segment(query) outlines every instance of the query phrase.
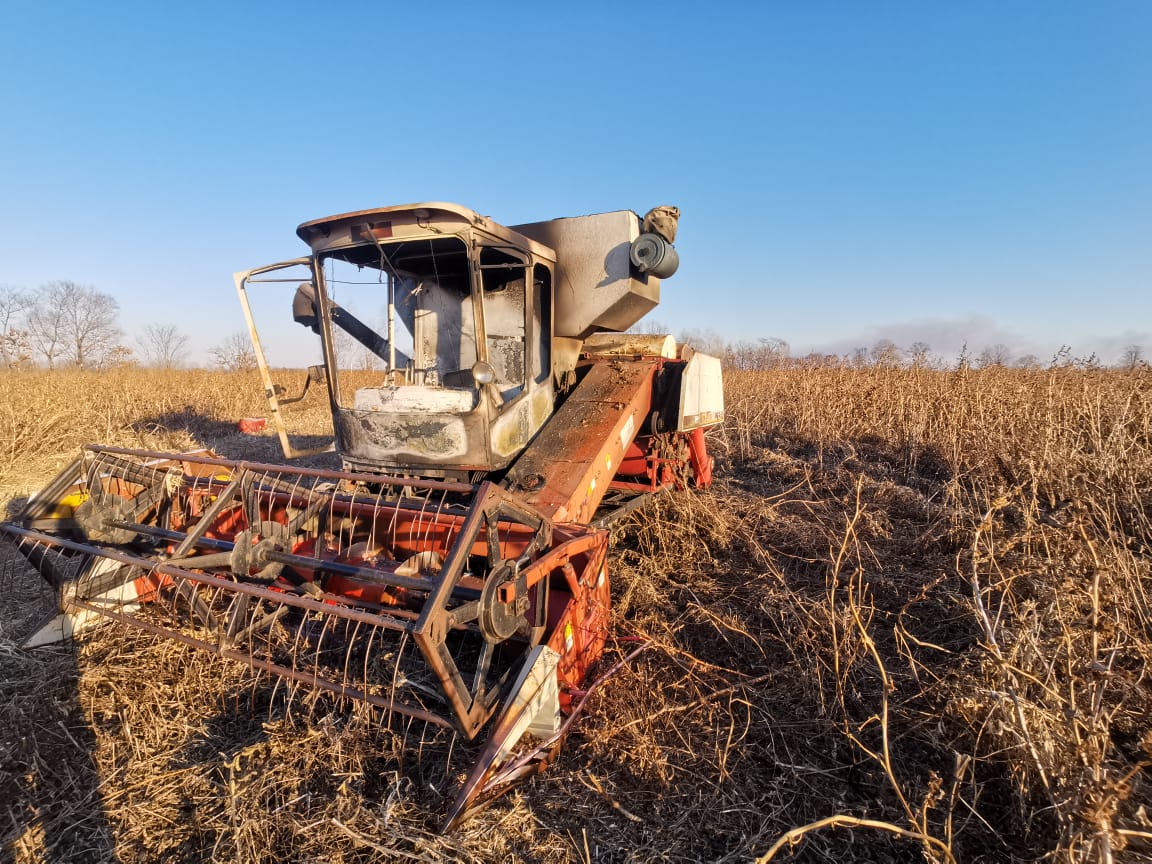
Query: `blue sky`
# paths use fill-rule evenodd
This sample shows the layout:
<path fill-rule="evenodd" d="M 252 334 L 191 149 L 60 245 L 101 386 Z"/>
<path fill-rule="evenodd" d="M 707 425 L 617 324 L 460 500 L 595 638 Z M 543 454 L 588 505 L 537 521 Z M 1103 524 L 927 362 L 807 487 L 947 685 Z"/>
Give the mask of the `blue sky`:
<path fill-rule="evenodd" d="M 150 322 L 175 323 L 193 336 L 197 353 L 243 327 L 230 273 L 303 253 L 295 225 L 331 213 L 420 200 L 454 200 L 506 223 L 665 203 L 681 206 L 680 273 L 664 284 L 662 306 L 651 315 L 673 330 L 710 329 L 730 340 L 781 337 L 798 349 L 848 349 L 889 336 L 904 346 L 919 337 L 948 354 L 964 339 L 1043 354 L 1063 344 L 1109 357 L 1130 341 L 1152 346 L 1152 5 L 1145 2 L 817 2 L 610 4 L 368 3 L 31 4 L 8 1 L 0 76 L 0 283 L 28 287 L 59 278 L 90 284 L 119 298 L 126 331 Z"/>

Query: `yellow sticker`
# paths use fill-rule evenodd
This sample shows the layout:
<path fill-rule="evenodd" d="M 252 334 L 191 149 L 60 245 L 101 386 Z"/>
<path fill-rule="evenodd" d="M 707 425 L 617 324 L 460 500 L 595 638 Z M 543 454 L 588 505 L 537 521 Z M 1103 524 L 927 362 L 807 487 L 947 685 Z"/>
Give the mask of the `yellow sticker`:
<path fill-rule="evenodd" d="M 71 517 L 76 509 L 83 503 L 88 500 L 89 496 L 86 492 L 75 492 L 62 498 L 58 504 L 53 510 L 50 515 L 51 518 L 67 518 Z"/>
<path fill-rule="evenodd" d="M 565 651 L 571 651 L 574 643 L 572 625 L 569 623 L 565 625 L 564 633 Z"/>

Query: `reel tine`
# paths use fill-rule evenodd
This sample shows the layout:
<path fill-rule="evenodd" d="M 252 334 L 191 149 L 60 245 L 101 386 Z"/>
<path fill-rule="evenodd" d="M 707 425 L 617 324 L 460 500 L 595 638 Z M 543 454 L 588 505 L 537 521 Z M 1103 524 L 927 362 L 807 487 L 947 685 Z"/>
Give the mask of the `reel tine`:
<path fill-rule="evenodd" d="M 321 658 L 327 650 L 324 643 L 333 619 L 331 616 L 320 616 L 322 620 L 320 632 L 316 638 L 312 659 L 313 669 L 313 674 L 318 677 L 320 676 L 320 666 Z"/>
<path fill-rule="evenodd" d="M 114 529 L 132 534 L 130 543 L 111 533 L 104 541 L 56 524 L 56 534 L 6 525 L 2 529 L 23 548 L 21 557 L 49 562 L 36 568 L 62 593 L 79 590 L 94 615 L 119 621 L 137 642 L 178 641 L 247 667 L 250 699 L 296 717 L 349 701 L 384 711 L 385 726 L 397 741 L 414 745 L 400 756 L 440 792 L 454 775 L 454 765 L 490 716 L 497 715 L 525 651 L 523 633 L 492 626 L 493 615 L 531 618 L 520 605 L 535 596 L 537 628 L 542 630 L 541 587 L 530 595 L 501 576 L 497 586 L 490 576 L 508 558 L 519 558 L 522 567 L 545 552 L 552 525 L 490 483 L 480 486 L 384 477 L 371 480 L 351 473 L 245 464 L 190 454 L 132 456 L 97 448 L 83 452 L 71 482 L 50 505 L 63 511 L 66 498 L 110 499 L 97 515 Z M 119 586 L 124 595 L 103 601 L 106 585 Z"/>
<path fill-rule="evenodd" d="M 237 637 L 249 616 L 248 609 L 252 599 L 250 595 L 244 594 L 236 594 L 228 608 L 225 628 L 221 636 L 221 647 L 233 647 L 236 643 Z"/>
<path fill-rule="evenodd" d="M 344 662 L 342 666 L 342 673 L 341 682 L 344 687 L 349 686 L 349 666 L 350 668 L 353 653 L 352 648 L 357 642 L 362 624 L 362 622 L 357 621 L 350 636 L 347 631 L 351 622 L 345 621 L 345 637 L 344 642 L 347 647 L 344 653 Z"/>

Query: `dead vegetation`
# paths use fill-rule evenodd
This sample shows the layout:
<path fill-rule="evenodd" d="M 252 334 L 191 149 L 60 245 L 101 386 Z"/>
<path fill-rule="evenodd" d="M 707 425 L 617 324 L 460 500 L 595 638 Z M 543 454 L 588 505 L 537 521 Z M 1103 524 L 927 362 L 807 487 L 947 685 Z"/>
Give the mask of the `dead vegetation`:
<path fill-rule="evenodd" d="M 105 628 L 75 650 L 21 652 L 15 642 L 47 609 L 34 578 L 9 563 L 0 626 L 0 843 L 12 861 L 448 861 L 1046 860 L 1143 860 L 1152 857 L 1152 729 L 1146 668 L 1152 652 L 1152 374 L 1069 367 L 1041 371 L 799 368 L 728 376 L 729 422 L 712 437 L 721 479 L 709 493 L 668 494 L 618 528 L 612 565 L 618 643 L 604 665 L 645 643 L 649 646 L 599 690 L 556 766 L 443 839 L 433 833 L 451 779 L 432 753 L 394 753 L 395 735 L 370 713 L 250 681 L 235 665 Z M 259 412 L 259 388 L 244 375 L 127 372 L 114 375 L 0 375 L 0 497 L 27 492 L 85 439 L 169 448 L 209 444 L 231 455 L 275 460 L 274 441 L 234 434 L 235 418 Z M 310 434 L 321 435 L 327 412 L 309 399 L 301 415 Z"/>
<path fill-rule="evenodd" d="M 283 460 L 276 440 L 270 436 L 254 437 L 242 435 L 236 427 L 239 417 L 266 415 L 267 407 L 258 373 L 119 368 L 108 372 L 77 370 L 0 371 L 0 502 L 34 491 L 74 456 L 81 445 L 92 442 L 165 450 L 181 450 L 209 446 L 232 458 Z M 310 398 L 293 415 L 298 431 L 319 441 L 332 439 L 326 400 Z M 275 380 L 293 395 L 301 389 L 304 372 L 274 372 Z"/>

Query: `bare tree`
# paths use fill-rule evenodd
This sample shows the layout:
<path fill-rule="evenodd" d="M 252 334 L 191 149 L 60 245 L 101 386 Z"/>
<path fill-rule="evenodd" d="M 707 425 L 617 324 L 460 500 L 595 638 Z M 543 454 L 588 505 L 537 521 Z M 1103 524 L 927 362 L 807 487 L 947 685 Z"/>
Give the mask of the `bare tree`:
<path fill-rule="evenodd" d="M 338 368 L 349 370 L 356 369 L 366 371 L 374 371 L 382 367 L 386 361 L 373 351 L 359 341 L 347 331 L 339 327 L 333 327 L 332 332 Z M 398 363 L 401 353 L 398 348 Z"/>
<path fill-rule="evenodd" d="M 906 352 L 909 360 L 913 368 L 928 368 L 932 366 L 934 362 L 930 345 L 923 341 L 916 341 L 910 345 Z"/>
<path fill-rule="evenodd" d="M 881 339 L 874 344 L 869 353 L 872 365 L 883 367 L 894 367 L 900 365 L 901 357 L 901 351 L 895 343 L 887 339 Z"/>
<path fill-rule="evenodd" d="M 760 337 L 758 341 L 761 355 L 765 360 L 768 366 L 776 366 L 790 358 L 791 354 L 791 347 L 787 341 L 778 337 Z"/>
<path fill-rule="evenodd" d="M 727 348 L 726 343 L 721 335 L 710 329 L 691 329 L 680 333 L 677 341 L 682 345 L 689 345 L 694 349 L 708 355 L 716 357 L 723 357 Z"/>
<path fill-rule="evenodd" d="M 28 327 L 33 345 L 51 369 L 59 362 L 65 362 L 82 368 L 102 365 L 113 350 L 119 347 L 118 303 L 112 296 L 70 281 L 56 281 L 40 287 L 28 316 Z"/>
<path fill-rule="evenodd" d="M 173 369 L 182 366 L 189 347 L 189 338 L 173 324 L 149 324 L 144 327 L 137 341 L 145 364 L 162 369 Z"/>
<path fill-rule="evenodd" d="M 54 369 L 62 353 L 64 340 L 62 319 L 56 310 L 44 303 L 36 302 L 29 311 L 27 319 L 29 339 L 32 348 L 44 361 L 49 369 Z"/>
<path fill-rule="evenodd" d="M 1137 344 L 1130 344 L 1123 349 L 1120 362 L 1121 368 L 1130 371 L 1136 370 L 1142 366 L 1144 353 L 1142 346 Z"/>
<path fill-rule="evenodd" d="M 979 368 L 999 367 L 1006 366 L 1009 362 L 1011 358 L 1011 353 L 1007 346 L 1001 343 L 997 343 L 983 349 L 977 359 L 977 364 Z"/>
<path fill-rule="evenodd" d="M 811 352 L 797 360 L 798 364 L 803 367 L 808 368 L 843 368 L 848 361 L 848 359 L 834 353 Z"/>
<path fill-rule="evenodd" d="M 773 368 L 785 362 L 790 357 L 790 346 L 785 340 L 777 338 L 762 338 L 754 342 L 742 340 L 727 346 L 721 358 L 727 368 L 743 370 L 761 370 Z"/>
<path fill-rule="evenodd" d="M 31 305 L 31 297 L 24 291 L 9 285 L 0 285 L 0 364 L 5 368 L 11 368 L 27 361 L 30 353 L 29 338 L 25 323 L 25 316 Z"/>
<path fill-rule="evenodd" d="M 629 333 L 645 335 L 664 335 L 671 332 L 667 325 L 657 320 L 643 319 L 628 330 Z"/>
<path fill-rule="evenodd" d="M 91 365 L 97 366 L 103 364 L 120 346 L 120 329 L 118 324 L 119 306 L 117 301 L 110 295 L 99 292 L 90 286 L 86 287 L 65 283 L 60 293 L 65 301 L 65 333 L 69 343 L 68 353 L 70 361 L 81 368 Z"/>
<path fill-rule="evenodd" d="M 232 334 L 210 351 L 217 367 L 226 371 L 244 371 L 254 369 L 257 365 L 255 352 L 248 337 L 243 332 L 237 332 Z"/>
<path fill-rule="evenodd" d="M 1013 367 L 1020 369 L 1035 370 L 1041 368 L 1041 363 L 1038 357 L 1034 354 L 1029 353 L 1018 358 L 1012 363 Z"/>

